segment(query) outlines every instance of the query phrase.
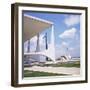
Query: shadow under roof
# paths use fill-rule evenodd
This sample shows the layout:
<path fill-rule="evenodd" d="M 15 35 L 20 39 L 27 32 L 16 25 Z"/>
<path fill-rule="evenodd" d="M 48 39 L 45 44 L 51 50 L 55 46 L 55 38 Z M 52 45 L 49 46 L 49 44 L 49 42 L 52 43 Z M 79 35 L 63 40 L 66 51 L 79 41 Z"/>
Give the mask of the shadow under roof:
<path fill-rule="evenodd" d="M 24 14 L 24 21 L 23 19 L 24 23 L 23 21 L 24 29 L 24 42 L 28 40 L 29 39 L 30 39 L 34 36 L 35 36 L 39 33 L 50 27 L 53 23 L 49 21 L 39 18 L 28 15 Z"/>

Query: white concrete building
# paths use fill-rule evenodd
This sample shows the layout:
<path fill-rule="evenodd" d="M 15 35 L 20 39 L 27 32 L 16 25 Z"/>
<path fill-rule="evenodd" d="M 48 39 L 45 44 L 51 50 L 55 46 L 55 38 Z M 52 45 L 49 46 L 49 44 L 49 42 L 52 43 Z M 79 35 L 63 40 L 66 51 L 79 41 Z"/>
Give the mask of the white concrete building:
<path fill-rule="evenodd" d="M 36 52 L 24 52 L 24 55 L 27 56 L 34 56 L 35 57 L 37 55 L 43 55 L 49 58 L 55 63 L 55 50 L 54 35 L 54 26 L 53 22 L 52 22 L 39 18 L 24 14 L 24 25 L 23 23 L 24 27 L 24 42 L 25 42 L 30 39 L 34 36 L 38 35 L 38 34 L 48 28 L 51 28 L 50 43 L 50 45 L 48 49 L 42 51 L 41 52 L 39 48 L 40 48 L 39 44 L 39 40 L 38 40 Z M 37 59 L 41 59 L 38 57 L 40 56 L 36 57 Z"/>

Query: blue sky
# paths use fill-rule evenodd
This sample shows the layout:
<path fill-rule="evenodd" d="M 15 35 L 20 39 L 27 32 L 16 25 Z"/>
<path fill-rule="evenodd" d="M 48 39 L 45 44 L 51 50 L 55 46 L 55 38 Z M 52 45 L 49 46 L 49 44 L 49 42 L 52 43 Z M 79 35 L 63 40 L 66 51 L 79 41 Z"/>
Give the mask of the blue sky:
<path fill-rule="evenodd" d="M 55 36 L 55 43 L 56 57 L 59 57 L 60 55 L 61 54 L 70 53 L 71 56 L 74 57 L 80 57 L 80 15 L 73 14 L 69 14 L 53 13 L 49 13 L 37 12 L 33 12 L 29 11 L 31 12 L 25 12 L 25 14 L 29 15 L 43 19 L 50 21 L 54 23 L 54 28 L 55 26 L 54 30 Z M 43 32 L 42 32 L 40 37 L 42 38 L 44 35 L 46 31 L 48 35 L 48 45 L 50 42 L 50 30 L 46 29 L 48 30 L 46 30 Z M 31 48 L 34 50 L 36 46 L 34 45 L 35 43 L 36 37 L 34 37 L 33 39 L 32 37 L 31 44 Z M 41 44 L 42 44 L 45 42 L 41 40 Z M 44 45 L 41 45 L 41 47 L 43 46 L 44 48 Z M 24 45 L 27 46 L 27 45 L 28 44 Z M 67 50 L 68 47 L 68 52 Z"/>

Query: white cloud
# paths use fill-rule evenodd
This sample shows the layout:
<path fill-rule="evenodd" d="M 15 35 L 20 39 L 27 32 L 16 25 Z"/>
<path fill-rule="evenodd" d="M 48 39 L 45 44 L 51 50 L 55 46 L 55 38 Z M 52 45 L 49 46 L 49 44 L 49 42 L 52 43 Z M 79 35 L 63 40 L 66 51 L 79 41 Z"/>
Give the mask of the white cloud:
<path fill-rule="evenodd" d="M 61 46 L 63 45 L 55 45 L 55 56 L 56 60 L 58 58 L 60 58 L 60 56 L 65 55 L 65 51 L 63 47 Z"/>
<path fill-rule="evenodd" d="M 74 38 L 77 30 L 75 29 L 77 28 L 73 28 L 66 30 L 61 34 L 58 36 L 63 39 L 70 38 Z"/>
<path fill-rule="evenodd" d="M 61 46 L 66 47 L 68 46 L 68 43 L 67 42 L 63 42 L 62 41 Z"/>
<path fill-rule="evenodd" d="M 69 15 L 71 16 L 66 16 L 64 22 L 68 27 L 71 26 L 73 26 L 79 23 L 80 22 L 80 18 L 79 15 Z"/>
<path fill-rule="evenodd" d="M 70 47 L 69 50 L 72 51 L 76 48 Z"/>
<path fill-rule="evenodd" d="M 60 45 L 56 45 L 55 50 L 55 56 L 56 58 L 60 58 L 60 56 L 67 54 L 67 53 L 71 55 L 71 57 L 79 57 L 80 55 L 80 46 L 76 46 L 72 47 L 68 46 L 68 50 L 67 52 L 67 48 L 61 46 L 61 43 Z"/>
<path fill-rule="evenodd" d="M 71 47 L 69 48 L 69 52 L 72 57 L 80 57 L 80 46 L 76 45 L 78 46 Z"/>

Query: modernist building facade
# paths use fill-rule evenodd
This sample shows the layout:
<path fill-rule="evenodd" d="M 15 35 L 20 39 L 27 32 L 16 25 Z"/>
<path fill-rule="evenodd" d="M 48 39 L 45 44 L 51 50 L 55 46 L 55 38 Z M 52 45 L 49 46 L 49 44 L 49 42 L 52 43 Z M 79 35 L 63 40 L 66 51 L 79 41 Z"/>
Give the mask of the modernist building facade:
<path fill-rule="evenodd" d="M 54 23 L 43 19 L 39 18 L 24 14 L 24 21 L 23 19 L 24 23 L 24 42 L 26 42 L 26 41 L 31 39 L 32 38 L 37 35 L 37 44 L 36 51 L 35 52 L 31 52 L 27 51 L 29 52 L 24 52 L 24 56 L 28 56 L 31 57 L 29 56 L 36 58 L 38 60 L 39 60 L 41 56 L 39 55 L 45 56 L 49 58 L 55 63 L 55 42 L 54 27 Z M 47 28 L 51 28 L 50 32 L 51 30 L 50 39 L 50 43 L 49 47 L 42 51 L 40 51 L 39 38 L 39 33 L 47 29 Z M 28 47 L 27 47 L 28 49 L 30 48 Z"/>

